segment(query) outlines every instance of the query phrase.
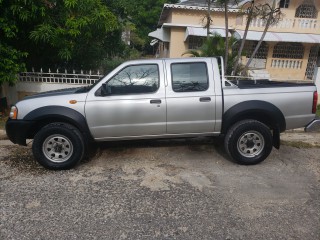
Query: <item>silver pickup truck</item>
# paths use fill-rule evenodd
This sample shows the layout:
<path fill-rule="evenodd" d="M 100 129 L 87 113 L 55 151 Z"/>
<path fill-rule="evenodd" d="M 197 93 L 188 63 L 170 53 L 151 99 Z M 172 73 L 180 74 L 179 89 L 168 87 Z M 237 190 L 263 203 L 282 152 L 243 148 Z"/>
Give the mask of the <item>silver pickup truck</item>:
<path fill-rule="evenodd" d="M 223 136 L 226 151 L 232 159 L 241 164 L 256 164 L 267 158 L 273 147 L 280 149 L 280 133 L 288 129 L 304 127 L 309 130 L 320 123 L 315 117 L 318 94 L 314 84 L 297 84 L 267 81 L 229 81 L 224 78 L 221 58 L 184 58 L 182 59 L 158 59 L 130 61 L 121 65 L 94 85 L 86 87 L 47 92 L 27 97 L 11 108 L 10 117 L 6 124 L 7 134 L 11 141 L 26 146 L 26 139 L 34 139 L 32 146 L 34 157 L 43 166 L 50 169 L 68 169 L 73 167 L 85 156 L 89 142 L 140 139 L 151 139 L 208 136 Z"/>

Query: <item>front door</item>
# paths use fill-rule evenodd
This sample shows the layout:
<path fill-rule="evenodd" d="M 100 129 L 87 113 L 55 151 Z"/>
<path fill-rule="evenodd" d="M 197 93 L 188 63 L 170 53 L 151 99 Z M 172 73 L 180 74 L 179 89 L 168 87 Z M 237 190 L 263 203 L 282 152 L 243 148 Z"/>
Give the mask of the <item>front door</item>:
<path fill-rule="evenodd" d="M 102 85 L 93 95 L 89 93 L 85 108 L 87 121 L 91 132 L 93 136 L 96 140 L 123 138 L 149 137 L 166 134 L 166 112 L 165 89 L 163 79 L 163 65 L 161 60 L 153 63 L 132 65 L 125 66 L 117 73 L 105 82 L 103 93 L 101 93 Z"/>

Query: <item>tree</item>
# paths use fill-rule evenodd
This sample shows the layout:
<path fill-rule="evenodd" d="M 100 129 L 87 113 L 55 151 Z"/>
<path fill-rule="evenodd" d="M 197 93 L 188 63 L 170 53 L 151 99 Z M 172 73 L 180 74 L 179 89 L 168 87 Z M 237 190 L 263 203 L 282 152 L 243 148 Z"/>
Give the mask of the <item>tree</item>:
<path fill-rule="evenodd" d="M 117 15 L 120 21 L 122 28 L 130 27 L 131 29 L 130 33 L 131 47 L 136 49 L 145 53 L 149 53 L 153 49 L 150 47 L 148 33 L 154 30 L 157 26 L 160 14 L 165 3 L 176 3 L 180 0 L 134 0 L 136 1 L 128 0 L 105 0 L 105 4 Z"/>
<path fill-rule="evenodd" d="M 28 12 L 28 14 L 22 9 L 18 9 L 14 7 L 13 1 L 4 0 L 0 0 L 0 34 L 1 38 L 0 47 L 0 85 L 5 82 L 9 82 L 9 84 L 13 84 L 16 80 L 18 72 L 25 70 L 25 65 L 24 61 L 28 54 L 27 52 L 17 47 L 13 44 L 17 41 L 17 37 L 20 31 L 18 23 L 20 19 L 28 20 L 34 16 L 38 9 L 36 5 L 30 4 L 32 11 Z M 19 13 L 16 11 L 20 11 Z"/>
<path fill-rule="evenodd" d="M 247 16 L 247 20 L 245 29 L 238 52 L 237 57 L 235 60 L 234 66 L 234 70 L 232 74 L 235 74 L 238 70 L 240 59 L 242 55 L 243 50 L 246 40 L 246 39 L 250 24 L 253 18 L 257 16 L 257 14 L 255 6 L 255 0 L 251 1 L 249 7 L 245 9 L 245 10 L 244 14 Z"/>
<path fill-rule="evenodd" d="M 224 70 L 226 73 L 228 65 L 229 47 L 229 35 L 228 18 L 228 7 L 229 1 L 227 0 L 220 0 L 223 4 L 224 2 L 225 13 L 224 11 L 225 21 L 225 38 L 226 44 L 225 42 L 225 47 Z"/>
<path fill-rule="evenodd" d="M 276 0 L 273 0 L 273 2 L 272 6 L 268 3 L 266 3 L 260 6 L 259 9 L 260 9 L 259 14 L 261 17 L 261 18 L 265 20 L 265 27 L 260 39 L 250 58 L 246 64 L 243 70 L 244 73 L 248 68 L 258 50 L 261 45 L 266 34 L 270 26 L 278 23 L 282 16 L 282 15 L 281 11 L 279 7 L 276 7 Z"/>
<path fill-rule="evenodd" d="M 49 45 L 57 51 L 57 55 L 67 67 L 74 66 L 87 68 L 97 64 L 96 59 L 100 59 L 106 53 L 104 43 L 108 34 L 112 33 L 118 29 L 118 22 L 116 16 L 99 0 L 80 0 L 82 1 L 71 0 L 55 1 L 52 3 L 47 0 L 43 2 L 46 6 L 44 16 L 41 23 L 37 24 L 34 29 L 30 33 L 30 39 L 37 43 Z"/>
<path fill-rule="evenodd" d="M 203 19 L 202 21 L 204 22 L 204 27 L 206 28 L 207 34 L 207 39 L 209 39 L 211 34 L 210 27 L 212 22 L 211 13 L 211 5 L 214 0 L 206 0 L 207 2 L 207 10 L 206 15 Z"/>
<path fill-rule="evenodd" d="M 0 33 L 1 37 L 0 50 L 0 70 L 1 82 L 15 82 L 17 72 L 24 71 L 26 66 L 39 68 L 41 67 L 86 69 L 99 67 L 100 62 L 104 57 L 123 51 L 123 46 L 121 39 L 121 29 L 119 28 L 118 19 L 101 0 L 4 0 L 0 0 Z"/>
<path fill-rule="evenodd" d="M 225 43 L 224 60 L 224 71 L 226 72 L 228 67 L 229 47 L 229 34 L 228 15 L 229 8 L 228 6 L 230 2 L 230 0 L 207 0 L 207 13 L 205 18 L 206 20 L 205 26 L 207 30 L 207 38 L 209 38 L 210 34 L 210 26 L 212 21 L 211 16 L 211 5 L 214 1 L 215 2 L 220 5 L 223 6 L 224 10 L 225 24 L 225 39 L 226 43 Z"/>
<path fill-rule="evenodd" d="M 183 55 L 188 55 L 192 57 L 206 57 L 223 56 L 225 53 L 226 45 L 225 38 L 218 34 L 213 34 L 213 35 L 206 39 L 202 46 L 198 49 L 194 50 L 190 50 L 186 51 Z M 236 43 L 237 43 L 237 39 L 233 37 L 230 37 L 228 42 L 230 51 L 228 51 L 228 58 L 227 67 L 225 73 L 229 75 L 233 70 L 233 65 L 237 55 L 237 51 L 235 47 Z"/>
<path fill-rule="evenodd" d="M 11 86 L 16 81 L 17 77 L 17 73 L 25 70 L 25 63 L 23 63 L 23 59 L 27 56 L 27 52 L 22 52 L 8 45 L 0 43 L 0 87 L 4 82 L 8 82 Z"/>

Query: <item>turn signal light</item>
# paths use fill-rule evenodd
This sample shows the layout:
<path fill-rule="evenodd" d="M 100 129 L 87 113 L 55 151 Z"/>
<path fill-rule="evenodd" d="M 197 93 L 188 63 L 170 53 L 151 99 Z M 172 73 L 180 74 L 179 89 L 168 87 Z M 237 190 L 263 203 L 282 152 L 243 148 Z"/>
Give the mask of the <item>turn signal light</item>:
<path fill-rule="evenodd" d="M 16 106 L 12 106 L 11 108 L 9 117 L 12 119 L 17 119 L 18 111 L 18 110 Z"/>

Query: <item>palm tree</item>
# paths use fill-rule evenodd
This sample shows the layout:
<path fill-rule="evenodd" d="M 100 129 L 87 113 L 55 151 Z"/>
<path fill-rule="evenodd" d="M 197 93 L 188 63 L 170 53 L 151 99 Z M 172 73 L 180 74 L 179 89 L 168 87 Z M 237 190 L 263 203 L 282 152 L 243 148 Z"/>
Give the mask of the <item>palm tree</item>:
<path fill-rule="evenodd" d="M 246 40 L 246 39 L 250 24 L 253 18 L 257 15 L 255 10 L 256 10 L 255 6 L 255 2 L 256 1 L 252 0 L 249 7 L 246 9 L 245 14 L 246 16 L 247 14 L 247 20 L 245 29 L 238 52 L 234 65 L 234 67 L 233 76 L 238 70 L 239 62 L 242 55 L 242 54 Z"/>
<path fill-rule="evenodd" d="M 218 34 L 212 34 L 214 35 L 208 37 L 200 48 L 195 50 L 189 50 L 182 54 L 184 55 L 188 55 L 192 57 L 207 57 L 224 56 L 226 47 L 226 43 L 225 38 Z M 237 43 L 237 39 L 233 37 L 230 37 L 228 43 L 228 60 L 225 65 L 225 74 L 230 75 L 233 69 L 234 62 L 237 56 L 237 50 L 235 47 Z"/>
<path fill-rule="evenodd" d="M 224 11 L 225 25 L 225 44 L 226 48 L 225 46 L 224 61 L 224 71 L 226 72 L 228 66 L 229 48 L 229 34 L 228 17 L 228 7 L 230 0 L 216 0 L 217 3 L 223 7 L 224 7 Z"/>
<path fill-rule="evenodd" d="M 259 7 L 259 15 L 262 16 L 260 17 L 266 21 L 266 24 L 264 30 L 260 39 L 250 58 L 243 69 L 243 73 L 244 72 L 248 69 L 249 66 L 256 54 L 259 49 L 260 45 L 261 45 L 266 34 L 270 26 L 271 26 L 278 23 L 282 17 L 283 13 L 282 15 L 281 11 L 279 7 L 276 7 L 276 0 L 273 0 L 273 3 L 271 7 L 268 3 L 264 4 Z"/>

